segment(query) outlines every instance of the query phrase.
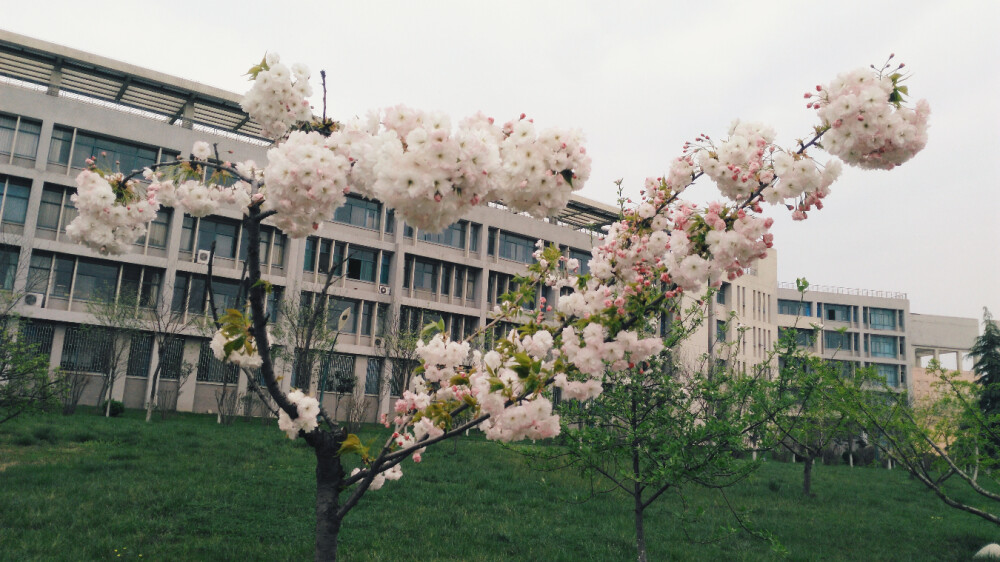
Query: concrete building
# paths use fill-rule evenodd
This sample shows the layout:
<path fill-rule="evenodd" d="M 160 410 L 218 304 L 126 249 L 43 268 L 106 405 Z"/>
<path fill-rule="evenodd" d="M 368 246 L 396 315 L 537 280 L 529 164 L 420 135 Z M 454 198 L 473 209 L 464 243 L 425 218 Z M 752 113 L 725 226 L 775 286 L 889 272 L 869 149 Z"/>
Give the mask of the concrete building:
<path fill-rule="evenodd" d="M 126 256 L 103 257 L 67 240 L 64 228 L 73 217 L 74 178 L 89 157 L 127 171 L 188 153 L 196 140 L 210 141 L 234 160 L 266 161 L 267 141 L 260 137 L 260 129 L 240 108 L 238 95 L 141 68 L 7 32 L 0 32 L 0 184 L 4 263 L 3 288 L 28 295 L 19 311 L 32 320 L 27 334 L 51 354 L 51 364 L 73 371 L 99 372 L 106 368 L 106 356 L 83 341 L 79 326 L 95 322 L 88 308 L 98 298 L 111 298 L 133 290 L 143 307 L 161 300 L 174 311 L 200 316 L 207 312 L 205 284 L 207 249 L 216 242 L 213 285 L 219 309 L 233 305 L 246 251 L 239 215 L 221 214 L 198 219 L 163 209 L 147 234 Z M 388 317 L 415 328 L 440 317 L 455 338 L 483 327 L 497 301 L 531 257 L 537 239 L 561 245 L 569 256 L 587 259 L 599 228 L 617 219 L 618 209 L 576 196 L 559 216 L 542 221 L 494 205 L 477 209 L 439 235 L 420 232 L 399 221 L 378 201 L 353 197 L 309 239 L 292 240 L 273 228 L 263 234 L 264 278 L 275 286 L 277 295 L 307 297 L 321 289 L 326 270 L 344 260 L 343 275 L 332 288 L 331 316 L 350 309 L 350 319 L 325 370 L 352 373 L 358 382 L 352 399 L 365 401 L 368 421 L 388 405 L 388 396 L 377 397 L 379 376 L 390 369 L 377 349 L 379 331 Z M 243 392 L 247 381 L 211 357 L 204 334 L 191 333 L 168 357 L 163 386 L 169 391 L 184 361 L 195 366 L 195 374 L 178 391 L 178 409 L 203 412 L 217 409 L 216 392 L 226 380 Z M 117 381 L 111 393 L 128 407 L 142 407 L 155 358 L 150 337 L 131 345 L 127 376 Z M 89 385 L 83 403 L 96 403 L 99 383 Z M 325 403 L 332 411 L 337 396 L 328 395 Z M 282 381 L 286 388 L 295 383 L 288 375 Z"/>
<path fill-rule="evenodd" d="M 76 214 L 71 202 L 75 177 L 89 156 L 126 171 L 186 154 L 198 139 L 213 142 L 234 160 L 265 161 L 268 142 L 238 104 L 241 96 L 186 80 L 0 30 L 0 287 L 27 295 L 19 311 L 33 321 L 24 333 L 50 354 L 52 364 L 72 371 L 101 372 L 108 358 L 86 341 L 79 327 L 95 322 L 88 308 L 94 301 L 131 292 L 147 307 L 157 303 L 188 316 L 206 315 L 206 250 L 215 241 L 214 286 L 219 309 L 234 304 L 246 249 L 239 216 L 225 213 L 199 219 L 162 210 L 145 237 L 126 255 L 109 259 L 66 240 L 65 227 Z M 292 240 L 273 228 L 264 233 L 264 276 L 279 296 L 305 298 L 321 290 L 322 278 L 333 264 L 346 260 L 341 277 L 330 290 L 332 315 L 351 310 L 350 320 L 332 358 L 322 368 L 331 375 L 325 405 L 334 410 L 336 371 L 358 380 L 351 401 L 364 402 L 367 420 L 389 404 L 385 391 L 379 397 L 378 378 L 391 369 L 379 352 L 379 332 L 388 317 L 415 328 L 440 317 L 454 338 L 468 334 L 487 322 L 492 308 L 530 258 L 536 239 L 555 243 L 585 264 L 600 227 L 617 219 L 618 209 L 576 196 L 560 215 L 542 222 L 495 205 L 477 209 L 439 235 L 419 232 L 400 222 L 378 201 L 353 197 L 308 239 Z M 741 372 L 765 360 L 781 330 L 819 331 L 812 349 L 822 356 L 851 366 L 873 365 L 898 387 L 911 387 L 919 358 L 945 351 L 963 353 L 976 335 L 976 320 L 912 315 L 905 295 L 813 286 L 801 303 L 795 289 L 778 283 L 774 252 L 716 293 L 707 323 L 684 345 L 684 360 L 694 365 L 708 355 L 710 337 L 730 341 L 743 334 L 730 359 Z M 212 357 L 205 334 L 191 332 L 167 354 L 163 389 L 178 394 L 178 409 L 203 412 L 217 409 L 216 393 L 225 381 L 243 392 L 247 382 Z M 116 382 L 111 394 L 129 407 L 140 407 L 148 397 L 148 380 L 157 358 L 151 337 L 139 337 L 130 345 L 127 374 Z M 195 374 L 178 389 L 177 376 L 184 362 L 195 366 Z M 96 403 L 100 383 L 89 385 L 83 402 Z M 286 387 L 296 383 L 288 375 L 281 380 Z"/>

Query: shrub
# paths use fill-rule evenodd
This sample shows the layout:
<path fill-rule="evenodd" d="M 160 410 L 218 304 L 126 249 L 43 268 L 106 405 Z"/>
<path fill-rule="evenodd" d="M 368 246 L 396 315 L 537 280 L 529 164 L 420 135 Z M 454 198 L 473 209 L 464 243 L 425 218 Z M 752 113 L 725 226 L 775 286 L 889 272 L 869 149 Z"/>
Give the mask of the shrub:
<path fill-rule="evenodd" d="M 111 417 L 117 417 L 124 413 L 124 406 L 122 402 L 116 400 L 112 400 L 109 413 Z M 101 403 L 98 410 L 97 414 L 103 415 L 107 409 L 107 401 Z"/>

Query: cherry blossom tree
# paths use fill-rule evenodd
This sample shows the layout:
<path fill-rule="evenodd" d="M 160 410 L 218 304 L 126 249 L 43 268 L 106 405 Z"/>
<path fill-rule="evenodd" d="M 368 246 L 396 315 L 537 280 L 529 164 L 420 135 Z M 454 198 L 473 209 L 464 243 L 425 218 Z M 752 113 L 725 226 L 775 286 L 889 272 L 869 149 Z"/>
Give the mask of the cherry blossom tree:
<path fill-rule="evenodd" d="M 736 122 L 723 140 L 700 135 L 673 160 L 665 177 L 647 179 L 640 203 L 626 211 L 594 250 L 588 275 L 576 275 L 576 265 L 553 247 L 539 247 L 526 275 L 531 285 L 545 284 L 569 294 L 526 315 L 517 298 L 507 299 L 492 312 L 493 321 L 522 323 L 488 350 L 470 353 L 470 341 L 453 341 L 441 333 L 416 347 L 422 365 L 385 423 L 394 430 L 381 446 L 365 445 L 325 413 L 307 388 L 283 392 L 275 375 L 265 303 L 269 285 L 261 279 L 259 246 L 261 222 L 267 221 L 293 237 L 307 237 L 343 203 L 347 192 L 380 199 L 413 227 L 438 232 L 476 206 L 494 201 L 541 218 L 559 211 L 589 178 L 590 162 L 579 130 L 541 129 L 525 115 L 501 123 L 480 113 L 453 124 L 447 115 L 397 106 L 341 122 L 312 114 L 307 98 L 312 95 L 308 69 L 300 65 L 287 66 L 271 53 L 250 72 L 253 83 L 243 106 L 275 141 L 266 164 L 221 161 L 208 143 L 196 143 L 190 157 L 149 167 L 142 173 L 151 184 L 144 189 L 132 174 L 110 173 L 93 168 L 80 173 L 74 200 L 81 214 L 66 230 L 71 237 L 103 253 L 121 253 L 141 234 L 161 204 L 175 207 L 198 217 L 226 208 L 240 209 L 248 238 L 249 310 L 229 310 L 211 344 L 216 356 L 245 368 L 259 367 L 266 390 L 279 409 L 279 426 L 292 439 L 303 437 L 316 454 L 316 559 L 335 559 L 341 522 L 366 494 L 402 477 L 403 460 L 421 461 L 426 448 L 477 427 L 490 439 L 505 441 L 554 437 L 561 426 L 549 398 L 554 386 L 566 397 L 585 400 L 599 396 L 606 371 L 623 371 L 664 349 L 651 324 L 683 293 L 696 293 L 736 276 L 762 256 L 773 243 L 763 205 L 789 208 L 797 220 L 820 208 L 844 162 L 864 168 L 890 169 L 914 156 L 926 143 L 927 103 L 905 108 L 902 65 L 848 72 L 806 95 L 819 120 L 811 137 L 788 149 L 775 144 L 776 132 L 761 123 Z M 725 199 L 703 207 L 680 199 L 686 188 L 704 174 L 716 183 Z M 836 157 L 821 164 L 813 156 L 823 145 Z"/>

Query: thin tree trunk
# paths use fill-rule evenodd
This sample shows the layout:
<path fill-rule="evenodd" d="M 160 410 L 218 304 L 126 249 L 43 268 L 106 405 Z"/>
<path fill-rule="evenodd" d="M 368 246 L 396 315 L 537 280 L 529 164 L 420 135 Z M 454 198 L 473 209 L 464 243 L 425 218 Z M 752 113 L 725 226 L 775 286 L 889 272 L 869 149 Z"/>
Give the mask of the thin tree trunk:
<path fill-rule="evenodd" d="M 153 374 L 152 379 L 150 382 L 151 387 L 146 408 L 146 415 L 145 422 L 150 423 L 155 401 L 157 398 L 157 390 L 158 376 L 161 370 L 163 357 L 159 357 L 157 366 Z"/>
<path fill-rule="evenodd" d="M 338 538 L 341 522 L 337 515 L 339 504 L 338 496 L 340 484 L 345 474 L 338 455 L 334 438 L 328 434 L 322 434 L 314 447 L 317 460 L 316 477 L 317 488 L 316 503 L 316 528 L 315 561 L 334 561 L 337 557 Z"/>
<path fill-rule="evenodd" d="M 814 460 L 812 456 L 804 457 L 803 488 L 803 493 L 805 496 L 809 496 L 811 491 L 811 483 L 812 469 Z"/>

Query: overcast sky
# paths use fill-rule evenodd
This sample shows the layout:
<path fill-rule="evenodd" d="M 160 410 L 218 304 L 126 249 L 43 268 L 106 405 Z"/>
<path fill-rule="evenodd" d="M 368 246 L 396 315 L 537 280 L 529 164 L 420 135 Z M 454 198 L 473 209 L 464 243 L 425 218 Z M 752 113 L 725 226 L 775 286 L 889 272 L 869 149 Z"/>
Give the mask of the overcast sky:
<path fill-rule="evenodd" d="M 801 94 L 847 70 L 880 63 L 892 52 L 913 73 L 907 84 L 914 98 L 927 98 L 932 108 L 930 140 L 924 152 L 891 173 L 846 170 L 821 211 L 794 225 L 786 212 L 772 209 L 780 281 L 806 277 L 812 284 L 906 292 L 913 312 L 980 318 L 983 305 L 1000 315 L 1000 163 L 1000 68 L 1000 1 L 813 2 L 487 2 L 170 2 L 140 3 L 47 0 L 3 12 L 2 28 L 240 93 L 248 89 L 243 73 L 269 50 L 328 75 L 330 113 L 339 119 L 397 103 L 450 113 L 454 121 L 480 110 L 503 121 L 525 112 L 540 126 L 581 127 L 594 161 L 592 177 L 581 194 L 612 205 L 616 200 L 614 181 L 622 177 L 627 194 L 637 197 L 643 178 L 662 174 L 685 142 L 702 132 L 721 138 L 734 118 L 764 121 L 776 127 L 779 142 L 790 147 L 816 123 Z M 713 184 L 703 181 L 686 196 L 699 202 L 715 199 Z"/>

